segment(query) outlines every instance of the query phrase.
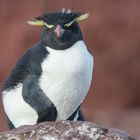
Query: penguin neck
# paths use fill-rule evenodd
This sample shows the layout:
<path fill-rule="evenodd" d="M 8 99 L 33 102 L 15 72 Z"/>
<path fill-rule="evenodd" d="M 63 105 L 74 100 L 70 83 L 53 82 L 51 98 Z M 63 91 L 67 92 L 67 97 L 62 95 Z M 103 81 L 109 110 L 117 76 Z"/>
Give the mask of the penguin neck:
<path fill-rule="evenodd" d="M 82 48 L 87 49 L 83 40 L 80 40 L 76 42 L 71 46 L 66 49 L 63 50 L 59 49 L 55 49 L 49 46 L 45 46 L 46 50 L 50 53 L 48 54 L 59 53 L 63 53 L 61 54 L 65 53 L 66 55 L 67 52 L 72 54 L 71 51 L 75 51 L 79 49 L 80 50 L 82 50 Z"/>

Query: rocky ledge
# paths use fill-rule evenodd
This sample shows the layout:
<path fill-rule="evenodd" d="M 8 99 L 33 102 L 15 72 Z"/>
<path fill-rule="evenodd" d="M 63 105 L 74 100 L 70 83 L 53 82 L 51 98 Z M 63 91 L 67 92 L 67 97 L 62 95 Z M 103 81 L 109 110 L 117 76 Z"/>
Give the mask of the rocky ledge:
<path fill-rule="evenodd" d="M 0 134 L 0 140 L 134 140 L 129 134 L 123 131 L 115 129 L 109 129 L 101 127 L 94 123 L 90 122 L 64 121 L 57 121 L 55 122 L 46 122 L 42 123 L 32 126 L 23 126 L 18 128 L 11 131 L 4 132 Z"/>

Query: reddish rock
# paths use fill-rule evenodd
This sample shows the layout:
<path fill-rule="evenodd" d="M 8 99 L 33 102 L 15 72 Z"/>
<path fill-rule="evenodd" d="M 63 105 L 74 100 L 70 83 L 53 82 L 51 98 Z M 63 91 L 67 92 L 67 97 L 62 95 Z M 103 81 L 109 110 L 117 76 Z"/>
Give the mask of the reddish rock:
<path fill-rule="evenodd" d="M 7 132 L 1 133 L 0 135 L 0 139 L 3 140 L 24 140 L 28 139 L 33 140 L 134 140 L 130 135 L 123 131 L 115 129 L 111 129 L 103 128 L 93 123 L 87 122 L 80 122 L 74 121 L 76 122 L 64 121 L 59 121 L 57 122 L 49 122 L 41 123 L 37 125 L 33 126 L 23 126 L 14 130 Z"/>

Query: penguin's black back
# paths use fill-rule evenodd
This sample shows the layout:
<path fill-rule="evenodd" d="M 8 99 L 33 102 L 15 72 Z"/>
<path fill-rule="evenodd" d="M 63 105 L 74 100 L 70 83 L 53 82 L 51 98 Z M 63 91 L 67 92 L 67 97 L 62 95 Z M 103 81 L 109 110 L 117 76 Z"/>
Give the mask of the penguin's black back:
<path fill-rule="evenodd" d="M 39 77 L 40 76 L 42 72 L 41 67 L 41 63 L 45 57 L 46 57 L 48 53 L 44 46 L 43 46 L 41 42 L 38 43 L 31 48 L 20 58 L 15 67 L 12 71 L 8 78 L 5 82 L 3 88 L 3 90 L 7 90 L 13 88 L 19 84 L 19 83 L 23 83 L 25 79 L 26 79 L 28 75 L 35 75 Z"/>

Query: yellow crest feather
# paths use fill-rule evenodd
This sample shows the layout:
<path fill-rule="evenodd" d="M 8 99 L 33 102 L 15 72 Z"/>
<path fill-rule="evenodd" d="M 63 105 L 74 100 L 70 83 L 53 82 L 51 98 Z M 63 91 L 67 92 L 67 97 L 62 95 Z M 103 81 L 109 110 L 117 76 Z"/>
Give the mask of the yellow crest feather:
<path fill-rule="evenodd" d="M 80 15 L 77 19 L 76 17 L 76 21 L 80 21 L 88 18 L 89 17 L 89 13 L 87 13 L 85 14 Z"/>
<path fill-rule="evenodd" d="M 53 25 L 48 24 L 42 20 L 30 20 L 32 21 L 27 21 L 28 24 L 36 26 L 44 26 L 44 25 L 49 28 L 53 28 L 55 26 Z"/>
<path fill-rule="evenodd" d="M 87 18 L 88 18 L 89 14 L 87 13 L 85 14 L 83 14 L 76 18 L 70 22 L 65 24 L 64 26 L 69 27 L 76 21 L 79 22 L 77 21 L 81 21 Z"/>
<path fill-rule="evenodd" d="M 64 26 L 69 27 L 77 20 L 75 18 L 74 20 L 64 25 Z"/>

